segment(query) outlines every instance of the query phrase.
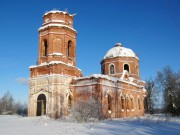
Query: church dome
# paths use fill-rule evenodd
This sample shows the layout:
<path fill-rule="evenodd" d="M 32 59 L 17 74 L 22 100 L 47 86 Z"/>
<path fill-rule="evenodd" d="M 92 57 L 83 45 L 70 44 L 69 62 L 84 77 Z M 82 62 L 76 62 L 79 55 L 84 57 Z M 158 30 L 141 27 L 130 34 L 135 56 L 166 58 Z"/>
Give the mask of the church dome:
<path fill-rule="evenodd" d="M 116 43 L 116 45 L 108 51 L 104 57 L 104 59 L 118 57 L 133 57 L 139 60 L 139 59 L 136 55 L 131 49 L 123 47 L 121 43 Z"/>

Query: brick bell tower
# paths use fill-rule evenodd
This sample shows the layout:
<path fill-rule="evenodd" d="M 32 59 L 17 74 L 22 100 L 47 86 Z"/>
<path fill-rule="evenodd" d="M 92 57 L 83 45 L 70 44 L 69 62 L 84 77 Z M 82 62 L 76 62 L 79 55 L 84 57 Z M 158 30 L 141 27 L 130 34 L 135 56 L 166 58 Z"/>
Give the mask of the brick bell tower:
<path fill-rule="evenodd" d="M 76 67 L 76 37 L 77 33 L 73 26 L 73 20 L 75 15 L 72 15 L 66 12 L 61 11 L 57 10 L 53 10 L 44 14 L 43 19 L 43 23 L 39 30 L 39 51 L 38 56 L 37 65 L 33 66 L 30 66 L 29 92 L 28 115 L 33 116 L 48 115 L 52 117 L 57 117 L 62 115 L 66 115 L 68 112 L 68 106 L 72 100 L 73 96 L 73 92 L 70 87 L 71 82 L 74 77 L 81 77 L 82 75 L 81 70 Z"/>

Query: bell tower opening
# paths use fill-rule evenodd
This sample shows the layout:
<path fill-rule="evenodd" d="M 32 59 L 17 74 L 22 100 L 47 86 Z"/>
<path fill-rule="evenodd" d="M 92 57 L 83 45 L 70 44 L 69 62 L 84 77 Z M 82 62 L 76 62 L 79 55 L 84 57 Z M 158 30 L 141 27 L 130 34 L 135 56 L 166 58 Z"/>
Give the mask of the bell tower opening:
<path fill-rule="evenodd" d="M 39 116 L 46 115 L 46 96 L 44 94 L 40 94 L 37 99 L 37 111 L 36 115 Z"/>
<path fill-rule="evenodd" d="M 43 42 L 43 56 L 47 56 L 48 52 L 48 44 L 46 38 Z"/>
<path fill-rule="evenodd" d="M 73 51 L 72 53 L 73 49 L 72 50 L 73 46 L 73 45 L 71 40 L 68 41 L 67 51 L 67 55 L 68 57 L 72 57 L 72 55 Z"/>

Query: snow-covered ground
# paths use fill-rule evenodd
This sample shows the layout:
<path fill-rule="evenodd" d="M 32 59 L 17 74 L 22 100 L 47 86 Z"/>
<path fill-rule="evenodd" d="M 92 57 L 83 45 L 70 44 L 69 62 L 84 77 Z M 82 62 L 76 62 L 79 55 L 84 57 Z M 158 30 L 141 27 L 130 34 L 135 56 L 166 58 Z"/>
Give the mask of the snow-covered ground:
<path fill-rule="evenodd" d="M 180 118 L 176 117 L 177 118 L 173 118 L 171 117 L 167 118 L 160 116 L 153 116 L 147 115 L 146 117 L 136 118 L 124 118 L 111 120 L 109 119 L 95 123 L 81 123 L 71 122 L 67 120 L 55 120 L 44 116 L 42 117 L 30 117 L 10 116 L 0 116 L 0 135 L 180 135 Z"/>

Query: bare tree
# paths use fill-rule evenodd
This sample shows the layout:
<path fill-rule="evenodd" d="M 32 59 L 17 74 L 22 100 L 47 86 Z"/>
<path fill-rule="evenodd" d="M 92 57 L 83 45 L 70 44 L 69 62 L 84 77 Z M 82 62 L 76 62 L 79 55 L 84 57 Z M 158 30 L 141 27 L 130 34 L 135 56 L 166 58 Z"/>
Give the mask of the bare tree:
<path fill-rule="evenodd" d="M 19 102 L 14 103 L 13 107 L 14 113 L 15 113 L 24 117 L 25 116 L 27 116 L 27 103 L 22 103 L 21 101 L 17 101 Z"/>
<path fill-rule="evenodd" d="M 164 95 L 163 94 L 164 102 L 164 108 L 166 113 L 169 113 L 173 115 L 177 115 L 178 111 L 178 95 L 180 94 L 178 94 L 180 90 L 179 87 L 179 76 L 178 74 L 173 72 L 171 68 L 168 66 L 166 66 L 166 67 L 162 69 L 163 70 L 157 72 L 157 78 L 156 76 L 157 83 L 159 87 L 159 89 L 161 89 L 163 91 Z"/>
<path fill-rule="evenodd" d="M 176 101 L 176 105 L 178 113 L 179 116 L 180 114 L 180 73 L 179 71 L 176 75 L 176 91 L 175 95 Z"/>
<path fill-rule="evenodd" d="M 0 98 L 0 115 L 4 115 L 17 114 L 23 116 L 27 116 L 27 103 L 22 104 L 19 100 L 19 102 L 15 102 L 15 101 L 13 97 L 10 93 L 11 92 L 7 92 L 2 96 L 4 97 Z"/>
<path fill-rule="evenodd" d="M 14 100 L 12 96 L 9 92 L 6 92 L 2 98 L 0 100 L 0 114 L 6 115 L 9 114 L 13 114 L 13 108 Z"/>
<path fill-rule="evenodd" d="M 155 85 L 155 81 L 152 79 L 148 79 L 147 81 L 146 79 L 146 83 L 147 97 L 147 107 L 148 105 L 147 109 L 148 107 L 148 112 L 151 114 L 155 113 L 154 112 L 154 99 L 153 101 L 154 97 L 153 96 L 154 92 L 153 94 L 154 90 L 153 92 Z"/>

